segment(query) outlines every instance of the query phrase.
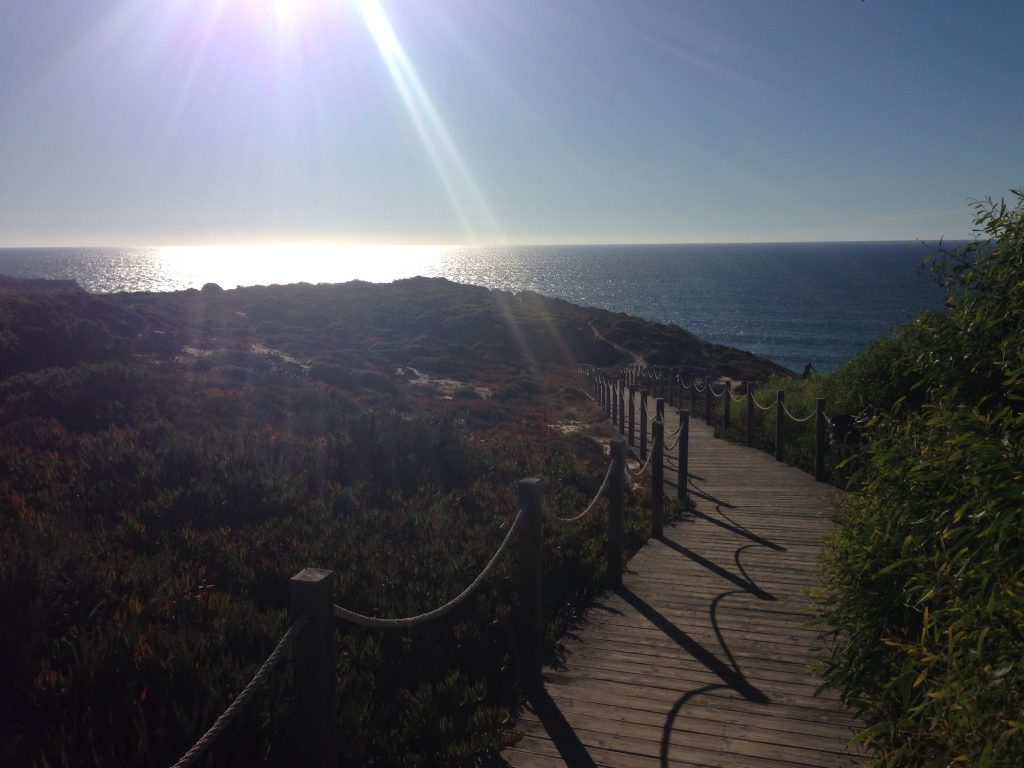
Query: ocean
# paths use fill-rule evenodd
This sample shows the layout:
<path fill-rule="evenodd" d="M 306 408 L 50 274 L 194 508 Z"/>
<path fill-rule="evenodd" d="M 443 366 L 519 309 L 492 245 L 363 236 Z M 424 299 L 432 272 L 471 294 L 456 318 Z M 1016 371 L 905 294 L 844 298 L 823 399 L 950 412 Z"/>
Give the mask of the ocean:
<path fill-rule="evenodd" d="M 944 294 L 922 263 L 936 248 L 919 242 L 856 242 L 848 243 L 550 246 L 514 246 L 495 248 L 424 246 L 209 246 L 154 248 L 0 248 L 0 275 L 74 280 L 89 292 L 175 291 L 215 283 L 227 288 L 300 282 L 329 283 L 356 279 L 380 282 L 421 275 L 516 292 L 525 290 L 679 326 L 708 341 L 749 350 L 799 372 L 808 361 L 820 372 L 834 369 L 899 324 L 923 310 L 942 307 Z"/>

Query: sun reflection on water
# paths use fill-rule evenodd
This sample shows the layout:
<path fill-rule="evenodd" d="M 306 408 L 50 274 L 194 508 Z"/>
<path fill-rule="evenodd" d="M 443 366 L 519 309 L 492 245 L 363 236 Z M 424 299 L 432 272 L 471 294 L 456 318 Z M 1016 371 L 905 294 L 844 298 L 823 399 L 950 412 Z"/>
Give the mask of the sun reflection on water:
<path fill-rule="evenodd" d="M 207 283 L 216 283 L 225 289 L 239 285 L 268 285 L 300 282 L 319 283 L 335 283 L 356 280 L 381 283 L 419 275 L 436 276 L 439 272 L 439 262 L 446 247 L 431 245 L 254 244 L 250 245 L 213 245 L 169 246 L 157 248 L 153 256 L 153 268 L 161 274 L 165 283 L 177 287 L 200 287 Z"/>

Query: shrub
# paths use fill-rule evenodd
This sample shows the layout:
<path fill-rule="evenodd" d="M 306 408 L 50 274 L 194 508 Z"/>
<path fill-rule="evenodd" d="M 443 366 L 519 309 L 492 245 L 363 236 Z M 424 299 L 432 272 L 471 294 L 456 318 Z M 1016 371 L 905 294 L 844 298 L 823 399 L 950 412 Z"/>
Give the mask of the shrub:
<path fill-rule="evenodd" d="M 948 288 L 948 313 L 929 316 L 861 363 L 859 369 L 869 381 L 891 361 L 909 384 L 908 397 L 894 402 L 895 415 L 882 417 L 869 431 L 862 488 L 847 496 L 841 521 L 825 558 L 821 616 L 833 629 L 831 654 L 824 668 L 825 682 L 860 710 L 867 726 L 859 738 L 871 747 L 875 766 L 936 766 L 940 765 L 1015 766 L 1024 761 L 1024 665 L 1024 530 L 1020 525 L 1024 431 L 1024 197 L 1016 191 L 1017 204 L 976 204 L 979 242 L 936 264 Z"/>

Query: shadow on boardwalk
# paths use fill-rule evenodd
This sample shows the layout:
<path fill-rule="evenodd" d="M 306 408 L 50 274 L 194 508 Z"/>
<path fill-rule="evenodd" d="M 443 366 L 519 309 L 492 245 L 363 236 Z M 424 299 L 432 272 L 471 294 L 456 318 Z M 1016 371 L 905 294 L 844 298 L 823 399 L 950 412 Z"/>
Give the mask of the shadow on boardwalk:
<path fill-rule="evenodd" d="M 518 727 L 524 737 L 503 754 L 506 764 L 516 766 L 606 766 L 610 768 L 767 766 L 771 768 L 858 765 L 861 758 L 846 748 L 855 723 L 834 697 L 816 695 L 817 682 L 809 671 L 820 637 L 805 625 L 813 606 L 806 593 L 814 586 L 820 542 L 830 529 L 835 492 L 766 455 L 713 439 L 710 429 L 698 424 L 691 427 L 690 494 L 696 506 L 683 522 L 667 527 L 664 538 L 650 541 L 632 560 L 622 588 L 609 593 L 588 613 L 575 635 L 563 639 L 564 668 L 546 670 L 545 689 L 532 698 Z"/>

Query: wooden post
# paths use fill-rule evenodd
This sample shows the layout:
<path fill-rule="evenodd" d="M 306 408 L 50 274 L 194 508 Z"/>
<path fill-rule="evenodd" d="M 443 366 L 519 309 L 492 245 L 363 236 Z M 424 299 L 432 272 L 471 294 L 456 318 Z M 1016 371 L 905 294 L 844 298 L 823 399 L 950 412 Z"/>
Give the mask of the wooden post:
<path fill-rule="evenodd" d="M 624 398 L 625 390 L 625 386 L 624 382 L 621 378 L 618 382 L 618 429 L 622 435 L 625 431 L 625 402 Z"/>
<path fill-rule="evenodd" d="M 631 384 L 629 388 L 628 430 L 628 444 L 632 446 L 635 442 L 634 432 L 635 426 L 635 404 L 637 392 L 635 384 Z"/>
<path fill-rule="evenodd" d="M 679 411 L 680 426 L 678 456 L 678 466 L 677 499 L 681 500 L 687 498 L 688 468 L 688 448 L 690 412 L 684 409 Z"/>
<path fill-rule="evenodd" d="M 667 382 L 667 390 L 666 399 L 669 405 L 673 405 L 673 400 L 676 393 L 676 389 L 675 384 L 677 376 L 677 372 L 674 368 L 670 370 L 670 375 Z M 679 402 L 674 403 L 678 406 Z"/>
<path fill-rule="evenodd" d="M 519 641 L 520 678 L 526 690 L 535 690 L 542 685 L 542 622 L 541 503 L 542 481 L 538 478 L 527 478 L 519 481 L 517 487 L 519 504 L 524 516 L 521 522 L 518 536 L 519 602 L 519 613 L 518 622 L 520 634 Z"/>
<path fill-rule="evenodd" d="M 825 398 L 817 398 L 816 405 L 815 425 L 816 429 L 815 446 L 815 462 L 814 466 L 815 480 L 821 482 L 825 480 L 826 425 L 825 416 Z"/>
<path fill-rule="evenodd" d="M 705 378 L 705 425 L 713 425 L 713 414 L 712 397 L 710 381 L 710 377 L 706 375 Z"/>
<path fill-rule="evenodd" d="M 625 475 L 625 443 L 622 438 L 610 440 L 610 451 L 612 463 L 611 476 L 609 482 L 608 499 L 607 572 L 608 585 L 614 588 L 622 585 L 622 559 L 624 535 Z"/>
<path fill-rule="evenodd" d="M 683 377 L 685 376 L 685 372 L 681 370 L 678 376 L 677 381 L 678 394 L 677 403 L 677 408 L 682 408 L 683 404 L 684 394 Z"/>
<path fill-rule="evenodd" d="M 295 695 L 295 711 L 293 764 L 310 766 L 314 768 L 334 768 L 338 765 L 337 702 L 337 656 L 335 619 L 333 606 L 334 592 L 334 571 L 305 568 L 289 580 L 290 616 L 294 620 L 304 615 L 308 616 L 307 623 L 294 639 L 292 652 Z"/>
<path fill-rule="evenodd" d="M 753 434 L 754 402 L 753 390 L 751 381 L 745 382 L 746 388 L 746 447 L 752 447 L 753 443 Z"/>
<path fill-rule="evenodd" d="M 659 417 L 652 423 L 652 455 L 651 466 L 652 488 L 652 525 L 651 536 L 660 539 L 663 535 L 664 497 L 663 475 L 664 471 L 664 421 Z M 659 398 L 658 403 L 663 406 L 664 401 Z"/>
<path fill-rule="evenodd" d="M 695 375 L 691 375 L 690 390 L 690 410 L 691 414 L 696 414 L 697 391 L 695 385 L 696 379 Z"/>
<path fill-rule="evenodd" d="M 775 452 L 775 457 L 777 461 L 783 461 L 784 437 L 784 424 L 785 420 L 784 407 L 784 390 L 778 390 L 776 400 L 776 419 Z"/>
<path fill-rule="evenodd" d="M 640 458 L 641 462 L 645 462 L 647 457 L 648 409 L 647 408 L 647 396 L 645 391 L 641 397 L 640 418 Z"/>
<path fill-rule="evenodd" d="M 726 431 L 731 426 L 731 381 L 726 380 L 723 396 L 723 427 Z"/>
<path fill-rule="evenodd" d="M 656 406 L 656 412 L 655 419 L 663 421 L 664 419 L 665 402 L 663 398 L 657 398 L 655 402 Z"/>
<path fill-rule="evenodd" d="M 610 419 L 613 425 L 617 425 L 618 401 L 618 379 L 612 379 L 611 382 L 610 405 Z"/>

